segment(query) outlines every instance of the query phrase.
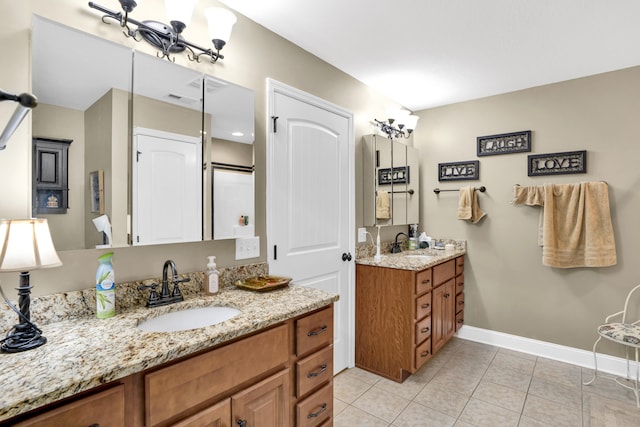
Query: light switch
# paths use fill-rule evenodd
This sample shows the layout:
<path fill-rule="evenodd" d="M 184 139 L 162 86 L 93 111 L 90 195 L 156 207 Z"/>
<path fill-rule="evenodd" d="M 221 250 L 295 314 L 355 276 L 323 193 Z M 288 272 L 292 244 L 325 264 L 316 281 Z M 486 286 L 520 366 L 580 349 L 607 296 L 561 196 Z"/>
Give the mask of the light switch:
<path fill-rule="evenodd" d="M 236 238 L 236 260 L 246 259 L 251 258 L 256 258 L 260 256 L 260 247 L 259 236 L 255 236 L 251 237 Z"/>

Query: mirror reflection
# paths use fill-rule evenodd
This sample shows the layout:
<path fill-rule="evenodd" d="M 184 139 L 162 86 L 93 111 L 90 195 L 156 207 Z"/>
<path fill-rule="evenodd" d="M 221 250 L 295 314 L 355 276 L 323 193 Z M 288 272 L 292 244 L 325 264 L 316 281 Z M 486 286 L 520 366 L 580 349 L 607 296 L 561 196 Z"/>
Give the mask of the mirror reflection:
<path fill-rule="evenodd" d="M 33 17 L 33 91 L 39 100 L 39 106 L 33 110 L 33 136 L 71 141 L 68 151 L 68 208 L 64 214 L 36 212 L 38 217 L 47 217 L 57 250 L 92 248 L 106 243 L 105 235 L 97 226 L 107 217 L 112 228 L 111 243 L 115 246 L 165 243 L 216 238 L 230 238 L 253 233 L 253 173 L 254 93 L 248 89 L 90 35 L 39 17 Z M 214 179 L 214 163 L 224 163 L 238 167 L 232 172 L 245 178 L 226 180 L 225 190 L 228 194 L 243 195 L 242 200 L 215 202 Z M 153 162 L 140 164 L 139 148 L 161 148 L 150 143 L 174 141 L 180 139 L 182 151 L 153 150 L 147 158 L 155 158 Z M 237 224 L 241 234 L 222 232 L 224 225 L 215 225 L 215 214 Z M 240 226 L 240 216 L 247 217 L 247 225 Z M 186 181 L 191 192 L 185 196 Z M 156 195 L 152 198 L 140 196 L 147 193 Z"/>

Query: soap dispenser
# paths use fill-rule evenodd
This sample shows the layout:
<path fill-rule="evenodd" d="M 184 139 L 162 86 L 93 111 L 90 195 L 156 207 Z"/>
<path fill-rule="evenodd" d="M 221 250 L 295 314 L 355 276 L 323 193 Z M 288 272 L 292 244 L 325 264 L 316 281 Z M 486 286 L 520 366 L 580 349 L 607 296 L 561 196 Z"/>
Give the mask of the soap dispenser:
<path fill-rule="evenodd" d="M 206 293 L 212 295 L 218 293 L 219 289 L 219 273 L 216 268 L 217 266 L 215 262 L 215 256 L 209 256 L 208 258 L 207 269 L 205 273 L 205 280 L 204 287 Z"/>

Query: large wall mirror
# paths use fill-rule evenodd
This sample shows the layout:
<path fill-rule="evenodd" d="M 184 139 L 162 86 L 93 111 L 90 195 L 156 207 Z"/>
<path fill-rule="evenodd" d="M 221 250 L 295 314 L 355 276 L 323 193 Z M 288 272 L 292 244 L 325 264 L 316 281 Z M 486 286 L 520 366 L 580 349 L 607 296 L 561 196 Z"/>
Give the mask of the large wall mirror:
<path fill-rule="evenodd" d="M 94 248 L 105 243 L 105 237 L 93 220 L 105 217 L 111 222 L 111 242 L 114 247 L 205 240 L 212 239 L 216 233 L 214 214 L 226 218 L 224 222 L 240 227 L 242 231 L 218 233 L 224 239 L 253 233 L 253 172 L 254 94 L 251 90 L 93 36 L 34 15 L 33 24 L 32 57 L 33 92 L 39 98 L 39 106 L 33 110 L 33 137 L 73 140 L 68 151 L 68 208 L 65 214 L 37 215 L 47 217 L 57 250 Z M 217 162 L 237 166 L 235 173 L 251 177 L 244 180 L 231 180 L 225 188 L 227 192 L 237 184 L 237 193 L 243 195 L 246 206 L 239 211 L 215 205 L 214 173 Z M 240 226 L 239 216 L 247 217 L 247 224 Z"/>
<path fill-rule="evenodd" d="M 418 152 L 415 148 L 393 139 L 373 134 L 363 136 L 363 188 L 364 226 L 404 225 L 419 223 L 419 171 Z"/>

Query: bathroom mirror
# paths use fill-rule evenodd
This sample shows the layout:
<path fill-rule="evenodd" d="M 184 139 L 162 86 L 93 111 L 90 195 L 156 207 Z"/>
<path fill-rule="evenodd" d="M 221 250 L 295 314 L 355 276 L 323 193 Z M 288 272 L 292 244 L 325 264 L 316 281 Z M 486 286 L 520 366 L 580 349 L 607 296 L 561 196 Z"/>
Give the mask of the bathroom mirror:
<path fill-rule="evenodd" d="M 419 219 L 419 171 L 418 150 L 399 141 L 373 134 L 363 136 L 363 162 L 364 226 L 402 225 L 418 223 Z"/>
<path fill-rule="evenodd" d="M 39 98 L 39 106 L 33 110 L 33 135 L 73 140 L 69 153 L 69 208 L 65 215 L 46 215 L 57 250 L 93 248 L 103 243 L 103 234 L 98 231 L 92 219 L 106 214 L 111 221 L 114 247 L 137 244 L 133 229 L 134 201 L 132 197 L 134 130 L 154 130 L 186 136 L 200 140 L 198 170 L 200 199 L 198 203 L 199 229 L 197 238 L 189 237 L 186 241 L 211 239 L 214 210 L 212 196 L 211 163 L 215 157 L 214 137 L 222 144 L 236 144 L 242 147 L 240 159 L 227 159 L 228 163 L 253 165 L 254 94 L 252 90 L 205 75 L 198 71 L 174 64 L 34 15 L 33 23 L 32 54 L 33 93 Z M 96 194 L 100 196 L 104 212 L 93 210 Z M 204 89 L 206 79 L 213 79 L 218 90 Z M 245 129 L 242 137 L 228 136 L 229 130 Z M 99 186 L 92 186 L 90 176 L 104 177 Z M 173 203 L 155 211 L 170 214 L 167 206 L 179 206 Z M 74 103 L 76 99 L 84 99 L 83 103 Z M 251 161 L 245 161 L 247 150 Z M 153 120 L 164 116 L 167 120 Z M 148 244 L 164 243 L 159 240 Z"/>

